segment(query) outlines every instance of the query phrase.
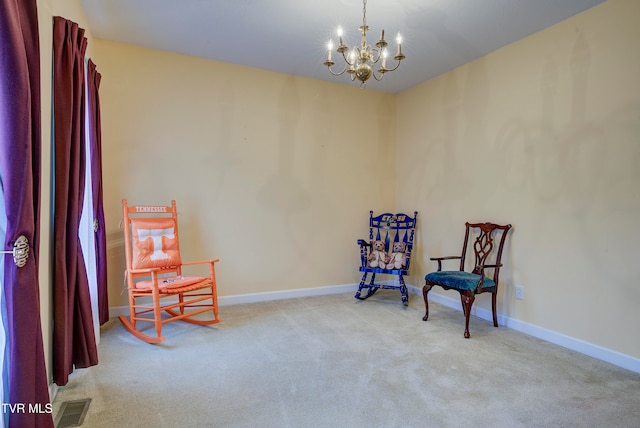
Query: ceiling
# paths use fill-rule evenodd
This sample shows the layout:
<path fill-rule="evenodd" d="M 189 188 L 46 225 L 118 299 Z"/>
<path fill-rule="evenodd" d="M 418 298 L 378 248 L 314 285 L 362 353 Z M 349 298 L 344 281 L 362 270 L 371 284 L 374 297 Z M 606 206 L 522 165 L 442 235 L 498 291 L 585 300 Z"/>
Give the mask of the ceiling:
<path fill-rule="evenodd" d="M 335 29 L 340 25 L 345 30 L 345 43 L 352 46 L 360 41 L 358 28 L 362 23 L 362 0 L 81 0 L 93 36 L 97 38 L 168 51 L 300 76 L 354 85 L 346 75 L 335 77 L 329 74 L 324 65 L 327 42 L 332 36 L 336 45 Z M 406 56 L 399 69 L 386 75 L 382 82 L 370 80 L 366 87 L 396 94 L 603 2 L 605 0 L 368 0 L 366 16 L 370 30 L 368 41 L 374 45 L 384 27 L 387 40 L 395 51 L 395 33 L 400 32 L 403 38 L 403 52 Z"/>

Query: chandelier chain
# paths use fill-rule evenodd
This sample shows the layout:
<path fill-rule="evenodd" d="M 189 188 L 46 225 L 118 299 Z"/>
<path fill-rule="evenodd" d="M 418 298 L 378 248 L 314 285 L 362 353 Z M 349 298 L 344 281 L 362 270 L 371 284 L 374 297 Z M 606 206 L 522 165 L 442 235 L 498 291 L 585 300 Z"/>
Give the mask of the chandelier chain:
<path fill-rule="evenodd" d="M 365 0 L 363 0 L 363 28 L 366 28 L 366 5 L 367 1 Z"/>

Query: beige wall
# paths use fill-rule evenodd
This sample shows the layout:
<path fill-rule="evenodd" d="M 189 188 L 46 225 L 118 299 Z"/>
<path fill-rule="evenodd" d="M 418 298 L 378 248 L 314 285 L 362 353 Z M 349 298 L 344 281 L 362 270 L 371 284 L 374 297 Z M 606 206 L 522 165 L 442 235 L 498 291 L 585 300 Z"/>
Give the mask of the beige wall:
<path fill-rule="evenodd" d="M 640 358 L 640 341 L 638 336 L 640 289 L 637 285 L 640 269 L 637 259 L 640 234 L 635 224 L 640 216 L 640 49 L 640 2 L 633 0 L 612 0 L 403 93 L 398 98 L 397 157 L 398 161 L 397 204 L 417 203 L 422 214 L 421 241 L 410 283 L 422 285 L 424 274 L 436 266 L 427 258 L 459 253 L 465 220 L 510 223 L 514 226 L 506 252 L 498 310 L 508 317 Z M 525 286 L 525 300 L 515 300 L 514 285 Z M 490 309 L 489 296 L 475 300 L 478 306 Z M 434 291 L 457 299 L 456 292 Z"/>
<path fill-rule="evenodd" d="M 119 227 L 122 197 L 133 203 L 159 204 L 176 198 L 181 216 L 181 244 L 184 259 L 221 258 L 217 271 L 220 296 L 356 283 L 358 256 L 356 240 L 367 232 L 368 211 L 395 208 L 395 96 L 387 94 L 138 47 L 95 40 L 97 63 L 103 77 L 100 90 L 103 131 L 104 200 L 109 250 L 110 306 L 126 305 L 122 279 L 124 269 L 122 232 Z"/>
<path fill-rule="evenodd" d="M 515 226 L 506 251 L 499 310 L 506 316 L 640 358 L 640 342 L 635 330 L 640 292 L 633 281 L 640 273 L 633 257 L 638 235 L 631 223 L 640 215 L 640 123 L 639 52 L 632 42 L 639 39 L 640 4 L 633 0 L 613 0 L 397 96 L 93 39 L 79 1 L 39 0 L 43 80 L 43 177 L 50 173 L 51 16 L 62 15 L 88 29 L 89 51 L 103 76 L 101 88 L 105 200 L 108 234 L 110 306 L 124 305 L 120 201 L 124 196 L 134 203 L 157 203 L 176 198 L 180 210 L 183 245 L 186 258 L 219 257 L 219 294 L 224 296 L 358 282 L 356 239 L 364 236 L 368 211 L 393 208 L 404 211 L 420 210 L 418 243 L 409 284 L 422 286 L 424 274 L 434 267 L 428 257 L 458 252 L 464 220 L 510 222 Z M 42 224 L 41 286 L 46 349 L 50 349 L 50 227 Z M 49 181 L 43 181 L 43 219 L 50 211 Z M 525 301 L 515 301 L 513 285 L 525 285 Z M 488 297 L 481 296 L 475 304 L 488 309 Z"/>

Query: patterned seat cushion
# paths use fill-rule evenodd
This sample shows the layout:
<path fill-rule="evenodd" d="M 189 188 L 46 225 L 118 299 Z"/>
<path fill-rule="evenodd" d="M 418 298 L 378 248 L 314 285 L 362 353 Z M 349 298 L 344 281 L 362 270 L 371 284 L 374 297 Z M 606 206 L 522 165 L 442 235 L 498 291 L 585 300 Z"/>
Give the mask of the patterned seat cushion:
<path fill-rule="evenodd" d="M 439 271 L 430 273 L 425 276 L 425 280 L 435 284 L 444 286 L 460 290 L 464 290 L 475 291 L 481 278 L 481 275 L 462 271 Z M 494 287 L 495 283 L 491 278 L 485 277 L 483 287 L 484 288 Z"/>

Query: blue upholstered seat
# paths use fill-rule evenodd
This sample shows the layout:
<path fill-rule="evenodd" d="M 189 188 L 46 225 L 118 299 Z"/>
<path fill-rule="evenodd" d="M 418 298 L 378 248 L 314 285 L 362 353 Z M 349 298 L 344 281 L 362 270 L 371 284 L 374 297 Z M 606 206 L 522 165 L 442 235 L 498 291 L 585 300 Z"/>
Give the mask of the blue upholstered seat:
<path fill-rule="evenodd" d="M 439 285 L 448 287 L 459 290 L 475 291 L 477 288 L 482 275 L 461 271 L 438 271 L 436 272 L 431 272 L 425 276 L 425 280 Z M 483 284 L 483 288 L 495 287 L 495 283 L 491 278 L 485 277 Z"/>

